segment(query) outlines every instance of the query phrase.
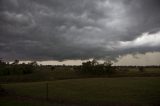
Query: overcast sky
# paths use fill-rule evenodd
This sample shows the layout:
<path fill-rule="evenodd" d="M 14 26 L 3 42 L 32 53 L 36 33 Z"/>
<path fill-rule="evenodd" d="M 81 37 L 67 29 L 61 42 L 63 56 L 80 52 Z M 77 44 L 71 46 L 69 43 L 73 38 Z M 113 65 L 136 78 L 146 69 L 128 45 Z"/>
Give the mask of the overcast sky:
<path fill-rule="evenodd" d="M 159 64 L 160 53 L 160 0 L 0 0 L 0 58 L 7 60 L 12 60 L 16 59 L 25 60 L 57 61 L 72 60 L 79 60 L 83 59 L 85 60 L 93 58 L 100 59 L 116 59 L 122 63 L 127 62 L 132 60 L 127 57 L 129 55 L 133 56 L 138 53 L 140 59 L 139 59 L 142 63 L 146 60 L 140 57 L 152 56 L 153 64 Z M 122 61 L 120 57 L 125 57 L 126 59 Z"/>

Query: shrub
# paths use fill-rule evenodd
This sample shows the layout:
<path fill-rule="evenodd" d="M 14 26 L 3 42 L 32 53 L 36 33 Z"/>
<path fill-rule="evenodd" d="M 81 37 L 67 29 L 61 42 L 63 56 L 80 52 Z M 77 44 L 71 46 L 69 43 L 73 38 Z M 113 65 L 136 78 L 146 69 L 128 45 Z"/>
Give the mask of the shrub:
<path fill-rule="evenodd" d="M 140 72 L 144 72 L 144 67 L 140 66 L 142 67 L 138 67 L 138 69 Z"/>

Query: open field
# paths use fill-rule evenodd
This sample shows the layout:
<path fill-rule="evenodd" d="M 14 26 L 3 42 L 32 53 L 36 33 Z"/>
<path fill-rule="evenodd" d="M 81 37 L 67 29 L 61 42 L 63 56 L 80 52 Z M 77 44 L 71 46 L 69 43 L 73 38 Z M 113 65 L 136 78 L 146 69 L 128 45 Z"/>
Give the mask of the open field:
<path fill-rule="evenodd" d="M 41 82 L 23 83 L 3 84 L 2 87 L 6 89 L 10 95 L 11 96 L 8 95 L 9 99 L 7 102 L 7 97 L 4 99 L 0 99 L 0 105 L 2 105 L 6 104 L 9 106 L 12 106 L 8 104 L 10 103 L 14 103 L 18 106 L 18 104 L 28 104 L 32 106 L 33 104 L 38 105 L 40 104 L 45 105 L 49 105 L 57 103 L 56 105 L 60 104 L 63 105 L 71 104 L 84 105 L 105 105 L 132 106 L 136 105 L 149 106 L 156 106 L 160 105 L 160 78 L 158 77 L 129 77 L 125 78 L 95 78 L 79 79 L 61 80 L 53 81 Z M 44 102 L 46 98 L 46 83 L 48 83 L 48 103 Z M 20 99 L 16 99 L 17 96 L 17 98 L 22 98 Z"/>
<path fill-rule="evenodd" d="M 53 71 L 51 67 L 46 66 L 44 67 L 37 67 L 33 73 L 21 75 L 12 75 L 0 76 L 0 83 L 5 92 L 3 95 L 0 95 L 0 106 L 59 106 L 89 106 L 87 105 L 96 106 L 154 106 L 160 106 L 160 68 L 156 67 L 144 67 L 144 71 L 140 71 L 137 67 L 116 67 L 117 71 L 112 74 L 98 75 L 94 75 L 82 73 L 76 70 L 72 67 L 57 67 Z M 47 97 L 47 83 L 48 85 L 48 100 Z"/>
<path fill-rule="evenodd" d="M 100 78 L 113 77 L 160 77 L 160 68 L 144 68 L 144 72 L 141 72 L 136 68 L 135 67 L 131 68 L 125 67 L 120 70 L 116 71 L 114 74 L 110 75 L 93 75 L 81 74 L 77 71 L 69 68 L 70 67 L 62 68 L 64 67 L 54 70 L 54 71 L 49 68 L 44 67 L 37 70 L 30 74 L 22 75 L 16 75 L 0 76 L 0 83 L 7 83 L 24 82 L 32 82 L 47 81 L 62 80 L 67 79 L 71 79 L 88 78 L 97 78 L 102 77 Z"/>

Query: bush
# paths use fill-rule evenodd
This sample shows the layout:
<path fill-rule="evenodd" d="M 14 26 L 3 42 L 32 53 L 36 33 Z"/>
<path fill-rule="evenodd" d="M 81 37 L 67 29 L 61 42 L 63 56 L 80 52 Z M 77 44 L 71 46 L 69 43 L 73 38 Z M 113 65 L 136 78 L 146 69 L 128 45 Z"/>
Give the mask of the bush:
<path fill-rule="evenodd" d="M 142 67 L 138 67 L 138 69 L 140 72 L 144 72 L 144 67 L 140 66 Z"/>

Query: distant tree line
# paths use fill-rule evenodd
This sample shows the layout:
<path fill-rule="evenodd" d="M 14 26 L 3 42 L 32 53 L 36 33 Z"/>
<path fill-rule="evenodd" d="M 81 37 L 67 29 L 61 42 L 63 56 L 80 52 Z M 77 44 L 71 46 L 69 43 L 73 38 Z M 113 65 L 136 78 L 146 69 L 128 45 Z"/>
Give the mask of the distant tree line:
<path fill-rule="evenodd" d="M 160 66 L 111 66 L 114 64 L 110 61 L 105 61 L 104 63 L 100 63 L 95 59 L 94 59 L 91 61 L 83 62 L 82 65 L 76 66 L 72 65 L 38 65 L 36 61 L 34 61 L 27 63 L 28 64 L 22 63 L 20 64 L 19 60 L 15 60 L 15 61 L 11 63 L 7 62 L 4 62 L 1 58 L 0 60 L 0 76 L 9 75 L 23 75 L 32 73 L 36 70 L 51 71 L 71 71 L 80 73 L 84 74 L 95 75 L 108 75 L 112 74 L 116 72 L 126 72 L 133 68 L 139 71 L 140 72 L 145 72 L 145 69 L 148 68 L 160 68 Z"/>
<path fill-rule="evenodd" d="M 33 73 L 37 64 L 36 62 L 31 62 L 27 64 L 24 63 L 20 64 L 19 65 L 19 60 L 16 60 L 11 64 L 8 63 L 3 61 L 4 60 L 0 59 L 0 76 L 9 75 L 13 75 L 28 74 Z"/>

